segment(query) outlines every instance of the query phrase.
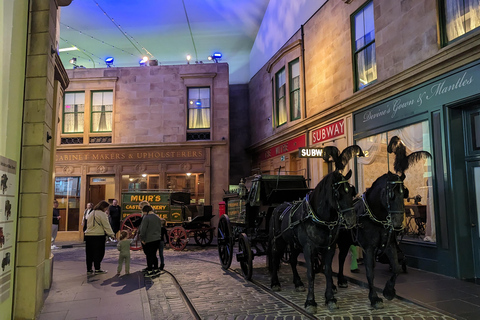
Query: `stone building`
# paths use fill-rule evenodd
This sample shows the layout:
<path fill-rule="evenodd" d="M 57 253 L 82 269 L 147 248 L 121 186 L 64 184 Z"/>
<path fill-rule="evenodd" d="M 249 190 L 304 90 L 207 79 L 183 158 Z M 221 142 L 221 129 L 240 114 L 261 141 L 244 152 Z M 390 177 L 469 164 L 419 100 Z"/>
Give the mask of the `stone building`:
<path fill-rule="evenodd" d="M 406 203 L 406 233 L 401 242 L 409 265 L 423 269 L 463 279 L 480 279 L 480 217 L 475 199 L 480 193 L 477 183 L 480 154 L 478 146 L 478 101 L 480 74 L 480 9 L 477 4 L 460 1 L 405 1 L 373 0 L 367 1 L 325 1 L 304 24 L 298 23 L 296 31 L 253 76 L 249 84 L 251 139 L 250 150 L 255 168 L 265 173 L 305 171 L 314 187 L 331 168 L 323 160 L 298 158 L 298 148 L 334 145 L 341 150 L 352 144 L 359 144 L 368 156 L 351 162 L 349 167 L 357 172 L 352 181 L 362 193 L 382 174 L 393 170 L 393 157 L 387 153 L 387 143 L 392 136 L 399 136 L 406 145 L 408 153 L 421 150 L 429 151 L 433 156 L 431 160 L 422 160 L 407 170 L 405 183 L 412 197 L 420 196 L 420 202 L 409 199 Z M 267 9 L 276 12 L 281 12 L 280 6 Z"/>
<path fill-rule="evenodd" d="M 169 190 L 191 193 L 191 204 L 208 204 L 216 208 L 222 199 L 223 191 L 228 187 L 229 165 L 229 113 L 228 64 L 224 63 L 209 64 L 190 64 L 171 66 L 154 66 L 95 69 L 73 69 L 66 71 L 71 82 L 64 95 L 63 108 L 57 110 L 58 132 L 56 140 L 55 175 L 55 197 L 59 202 L 61 216 L 58 240 L 79 240 L 83 237 L 80 226 L 83 211 L 87 202 L 97 203 L 101 200 L 118 199 L 121 206 L 123 194 L 134 192 Z M 123 219 L 129 213 L 138 211 L 124 210 Z"/>

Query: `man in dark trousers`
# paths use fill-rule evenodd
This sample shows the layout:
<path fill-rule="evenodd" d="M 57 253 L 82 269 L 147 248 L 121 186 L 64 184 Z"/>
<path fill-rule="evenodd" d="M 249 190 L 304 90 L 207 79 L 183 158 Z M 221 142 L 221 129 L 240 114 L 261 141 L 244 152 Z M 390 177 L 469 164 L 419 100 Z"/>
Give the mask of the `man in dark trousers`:
<path fill-rule="evenodd" d="M 118 204 L 118 202 L 115 198 L 112 202 L 112 205 L 110 205 L 108 210 L 109 214 L 109 219 L 111 227 L 116 237 L 119 230 L 120 230 L 121 214 L 121 208 Z M 115 242 L 117 242 L 117 240 L 115 239 L 111 239 Z"/>

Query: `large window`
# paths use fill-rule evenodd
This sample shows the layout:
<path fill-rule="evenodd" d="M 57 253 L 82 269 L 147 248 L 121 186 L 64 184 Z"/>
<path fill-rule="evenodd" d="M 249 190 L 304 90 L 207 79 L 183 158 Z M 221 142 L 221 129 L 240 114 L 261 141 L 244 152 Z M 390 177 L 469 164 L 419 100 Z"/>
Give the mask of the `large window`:
<path fill-rule="evenodd" d="M 69 92 L 65 94 L 64 100 L 63 115 L 64 120 L 63 123 L 63 133 L 84 133 L 84 119 L 85 97 L 85 92 Z"/>
<path fill-rule="evenodd" d="M 373 2 L 370 2 L 361 9 L 354 15 L 352 26 L 354 38 L 353 52 L 355 72 L 356 90 L 362 89 L 363 88 L 377 79 L 375 44 L 374 15 L 373 6 Z"/>
<path fill-rule="evenodd" d="M 301 117 L 300 98 L 300 66 L 299 59 L 296 59 L 289 64 L 289 79 L 290 101 L 290 120 L 296 120 Z"/>
<path fill-rule="evenodd" d="M 59 231 L 79 231 L 80 207 L 80 195 L 81 177 L 55 177 L 55 198 L 59 203 L 60 218 L 59 223 Z"/>
<path fill-rule="evenodd" d="M 188 129 L 209 129 L 210 127 L 211 108 L 210 93 L 210 88 L 188 88 Z"/>
<path fill-rule="evenodd" d="M 388 143 L 393 136 L 398 136 L 407 147 L 407 155 L 416 151 L 427 151 L 431 153 L 430 143 L 429 126 L 427 121 L 422 122 L 398 129 L 364 138 L 357 141 L 357 145 L 359 145 L 367 156 L 357 158 L 358 170 L 358 188 L 360 193 L 362 193 L 373 184 L 376 179 L 389 171 L 394 171 L 393 166 L 394 156 L 387 153 L 387 149 Z M 404 181 L 405 186 L 409 189 L 409 198 L 405 200 L 405 232 L 404 239 L 415 241 L 430 242 L 436 242 L 434 206 L 433 203 L 432 174 L 431 159 L 425 159 L 415 163 L 409 167 L 405 173 L 406 177 Z"/>
<path fill-rule="evenodd" d="M 276 100 L 277 126 L 281 126 L 287 122 L 287 117 L 286 92 L 286 75 L 285 68 L 283 68 L 278 72 L 277 72 L 275 77 L 276 89 Z"/>
<path fill-rule="evenodd" d="M 101 91 L 99 92 L 92 92 L 91 120 L 91 132 L 112 132 L 112 122 L 113 100 L 113 91 Z"/>
<path fill-rule="evenodd" d="M 480 26 L 480 0 L 441 0 L 444 7 L 445 17 L 445 27 L 447 42 L 459 37 Z"/>

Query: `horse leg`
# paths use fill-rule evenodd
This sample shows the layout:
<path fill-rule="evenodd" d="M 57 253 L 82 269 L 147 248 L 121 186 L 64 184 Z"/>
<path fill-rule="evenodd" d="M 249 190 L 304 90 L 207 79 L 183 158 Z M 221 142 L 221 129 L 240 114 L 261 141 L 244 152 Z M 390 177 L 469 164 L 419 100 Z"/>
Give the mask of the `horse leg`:
<path fill-rule="evenodd" d="M 281 286 L 280 282 L 278 278 L 278 273 L 280 262 L 280 258 L 283 253 L 283 251 L 281 247 L 285 248 L 286 245 L 285 245 L 281 239 L 276 239 L 278 240 L 272 241 L 271 256 L 271 287 L 272 291 L 281 291 Z M 282 242 L 282 244 L 279 243 Z"/>
<path fill-rule="evenodd" d="M 299 251 L 295 249 L 292 249 L 290 259 L 290 263 L 293 275 L 293 282 L 295 286 L 295 291 L 298 292 L 304 292 L 305 290 L 304 283 L 302 282 L 298 272 L 297 267 Z"/>
<path fill-rule="evenodd" d="M 375 249 L 372 247 L 368 247 L 365 252 L 364 261 L 368 283 L 369 289 L 369 298 L 372 308 L 379 309 L 383 308 L 383 299 L 379 298 L 374 287 L 374 271 Z"/>
<path fill-rule="evenodd" d="M 337 283 L 340 288 L 347 288 L 348 286 L 348 282 L 344 275 L 344 266 L 346 258 L 349 248 L 349 244 L 340 242 L 338 244 L 339 249 L 338 264 L 339 262 L 338 269 Z"/>
<path fill-rule="evenodd" d="M 383 292 L 383 296 L 388 300 L 392 300 L 395 297 L 396 293 L 395 287 L 396 279 L 398 275 L 401 271 L 401 267 L 398 262 L 398 256 L 395 242 L 392 243 L 388 247 L 385 252 L 390 262 L 391 269 L 393 274 L 392 275 L 385 285 Z M 395 239 L 392 240 L 395 241 Z"/>
<path fill-rule="evenodd" d="M 315 314 L 317 311 L 317 303 L 315 302 L 314 289 L 314 279 L 315 275 L 313 269 L 313 260 L 312 254 L 313 254 L 310 248 L 308 248 L 304 247 L 304 255 L 307 267 L 308 290 L 307 297 L 307 298 L 305 302 L 305 308 L 308 313 Z"/>
<path fill-rule="evenodd" d="M 338 308 L 336 299 L 334 296 L 334 292 L 337 290 L 333 283 L 332 268 L 332 262 L 334 257 L 335 251 L 335 246 L 331 247 L 333 248 L 328 249 L 325 255 L 325 272 L 326 284 L 325 299 L 325 303 L 328 307 L 330 311 Z"/>

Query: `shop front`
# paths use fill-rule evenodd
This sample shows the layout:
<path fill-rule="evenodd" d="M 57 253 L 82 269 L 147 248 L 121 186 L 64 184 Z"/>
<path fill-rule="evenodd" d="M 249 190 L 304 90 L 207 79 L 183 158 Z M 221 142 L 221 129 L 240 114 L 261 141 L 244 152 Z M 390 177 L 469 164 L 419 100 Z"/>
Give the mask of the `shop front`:
<path fill-rule="evenodd" d="M 406 172 L 405 184 L 409 191 L 410 196 L 405 201 L 405 232 L 401 239 L 401 247 L 404 251 L 410 266 L 463 279 L 480 279 L 480 249 L 479 228 L 480 216 L 477 201 L 480 197 L 480 97 L 480 60 L 435 78 L 429 81 L 354 113 L 353 118 L 353 141 L 360 146 L 365 153 L 365 157 L 357 159 L 357 186 L 360 193 L 364 192 L 380 175 L 393 170 L 394 156 L 387 152 L 388 143 L 393 136 L 399 136 L 407 148 L 407 154 L 422 150 L 430 152 L 432 159 L 423 159 L 410 166 Z"/>
<path fill-rule="evenodd" d="M 292 138 L 282 143 L 278 143 L 268 148 L 264 149 L 259 152 L 254 160 L 253 169 L 253 174 L 280 175 L 302 175 L 307 177 L 307 166 L 306 159 L 298 158 L 298 149 L 306 146 L 306 134 L 302 134 L 302 135 Z"/>
<path fill-rule="evenodd" d="M 189 194 L 190 204 L 210 204 L 215 201 L 215 195 L 212 195 L 210 186 L 215 183 L 225 184 L 222 177 L 211 174 L 211 168 L 215 168 L 215 162 L 211 164 L 211 151 L 216 147 L 194 146 L 159 147 L 96 149 L 68 150 L 57 150 L 55 165 L 55 197 L 58 201 L 61 216 L 59 228 L 58 241 L 76 241 L 81 239 L 81 222 L 84 210 L 88 202 L 97 203 L 102 200 L 106 200 L 111 203 L 113 199 L 117 199 L 120 206 L 124 207 L 122 202 L 126 195 L 137 193 L 167 191 L 184 193 Z M 215 159 L 224 163 L 227 159 Z M 218 178 L 222 181 L 213 181 Z"/>

